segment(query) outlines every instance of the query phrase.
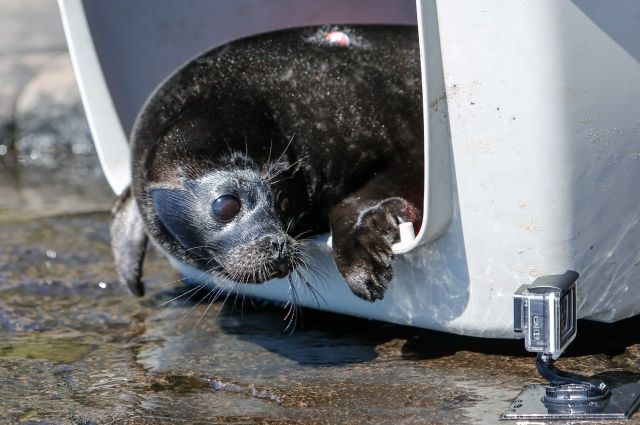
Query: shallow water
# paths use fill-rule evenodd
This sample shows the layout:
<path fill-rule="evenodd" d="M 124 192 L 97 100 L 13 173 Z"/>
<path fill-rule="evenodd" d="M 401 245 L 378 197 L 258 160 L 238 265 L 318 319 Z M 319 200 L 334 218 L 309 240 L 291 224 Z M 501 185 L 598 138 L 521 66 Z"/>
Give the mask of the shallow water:
<path fill-rule="evenodd" d="M 187 301 L 165 302 L 187 291 L 167 262 L 155 253 L 145 263 L 148 297 L 134 298 L 116 284 L 109 250 L 107 213 L 83 213 L 42 218 L 20 217 L 5 218 L 0 225 L 3 243 L 0 249 L 0 423 L 12 423 L 238 423 L 494 423 L 525 383 L 538 382 L 533 356 L 523 351 L 519 341 L 488 340 L 461 337 L 306 310 L 294 334 L 285 332 L 284 309 L 254 301 L 218 303 L 210 308 L 196 296 Z M 640 320 L 634 319 L 615 325 L 580 323 L 580 337 L 560 363 L 560 367 L 626 382 L 640 379 Z M 638 414 L 631 423 L 640 423 Z"/>

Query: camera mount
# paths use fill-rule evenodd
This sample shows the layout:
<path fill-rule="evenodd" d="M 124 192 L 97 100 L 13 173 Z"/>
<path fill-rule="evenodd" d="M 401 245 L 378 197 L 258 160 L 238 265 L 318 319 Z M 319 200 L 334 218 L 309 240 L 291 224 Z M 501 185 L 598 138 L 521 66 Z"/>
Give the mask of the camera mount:
<path fill-rule="evenodd" d="M 583 419 L 616 420 L 629 418 L 640 402 L 640 384 L 633 383 L 610 388 L 600 380 L 560 370 L 554 365 L 555 361 L 573 340 L 577 333 L 577 297 L 576 284 L 579 274 L 573 271 L 568 271 L 561 275 L 555 275 L 540 277 L 531 284 L 521 286 L 514 295 L 514 331 L 524 333 L 525 348 L 529 351 L 537 353 L 536 365 L 539 373 L 549 381 L 549 385 L 528 385 L 503 414 L 501 419 L 536 420 L 570 419 L 577 420 Z"/>

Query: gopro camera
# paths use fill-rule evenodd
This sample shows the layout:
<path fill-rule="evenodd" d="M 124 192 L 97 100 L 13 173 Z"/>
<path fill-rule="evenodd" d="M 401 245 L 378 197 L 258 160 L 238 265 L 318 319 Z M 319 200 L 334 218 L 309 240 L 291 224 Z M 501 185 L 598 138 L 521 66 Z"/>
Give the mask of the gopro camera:
<path fill-rule="evenodd" d="M 558 358 L 575 337 L 577 333 L 576 284 L 579 274 L 573 271 L 568 271 L 561 275 L 552 275 L 539 277 L 531 285 L 522 285 L 514 295 L 514 331 L 524 333 L 525 347 L 528 351 L 550 355 L 554 360 Z"/>
<path fill-rule="evenodd" d="M 640 383 L 634 383 L 619 385 L 609 388 L 606 383 L 594 377 L 588 377 L 558 369 L 553 363 L 574 339 L 577 333 L 577 301 L 576 282 L 579 275 L 573 271 L 568 271 L 563 274 L 539 277 L 532 284 L 520 286 L 514 295 L 514 331 L 523 333 L 527 351 L 537 352 L 536 365 L 538 371 L 549 383 L 545 385 L 530 385 L 525 388 L 502 415 L 502 419 L 524 420 L 537 422 L 558 419 L 581 420 L 593 419 L 598 420 L 613 419 L 617 420 L 629 418 L 640 403 Z"/>

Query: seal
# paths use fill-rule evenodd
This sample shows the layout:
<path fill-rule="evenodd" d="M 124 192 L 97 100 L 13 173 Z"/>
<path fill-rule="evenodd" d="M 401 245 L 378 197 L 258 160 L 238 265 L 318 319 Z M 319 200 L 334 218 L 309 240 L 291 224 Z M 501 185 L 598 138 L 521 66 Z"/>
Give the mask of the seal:
<path fill-rule="evenodd" d="M 120 280 L 137 295 L 143 295 L 142 263 L 149 238 L 171 257 L 233 282 L 258 283 L 288 275 L 304 264 L 301 238 L 332 231 L 334 262 L 354 294 L 368 301 L 380 300 L 393 277 L 391 245 L 398 239 L 398 223 L 411 220 L 418 229 L 422 217 L 423 143 L 421 91 L 417 28 L 407 26 L 354 26 L 292 29 L 241 39 L 203 54 L 182 67 L 150 96 L 132 130 L 132 185 L 115 201 L 111 226 L 112 246 Z"/>

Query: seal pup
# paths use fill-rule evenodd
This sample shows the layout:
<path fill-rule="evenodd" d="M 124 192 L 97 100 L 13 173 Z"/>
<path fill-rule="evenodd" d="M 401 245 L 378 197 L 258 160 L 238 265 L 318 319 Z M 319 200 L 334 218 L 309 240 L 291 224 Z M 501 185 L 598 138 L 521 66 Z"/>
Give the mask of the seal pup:
<path fill-rule="evenodd" d="M 111 230 L 113 250 L 120 280 L 138 295 L 143 294 L 142 263 L 149 238 L 166 253 L 187 264 L 234 282 L 257 283 L 292 273 L 304 262 L 300 237 L 332 231 L 334 262 L 354 294 L 370 302 L 382 298 L 393 276 L 391 246 L 399 238 L 398 223 L 411 220 L 418 229 L 422 218 L 423 162 L 423 128 L 417 28 L 407 26 L 352 26 L 345 28 L 305 28 L 280 31 L 238 40 L 197 57 L 176 72 L 150 96 L 132 130 L 132 184 L 114 204 Z M 333 30 L 341 32 L 337 37 L 326 35 Z"/>

